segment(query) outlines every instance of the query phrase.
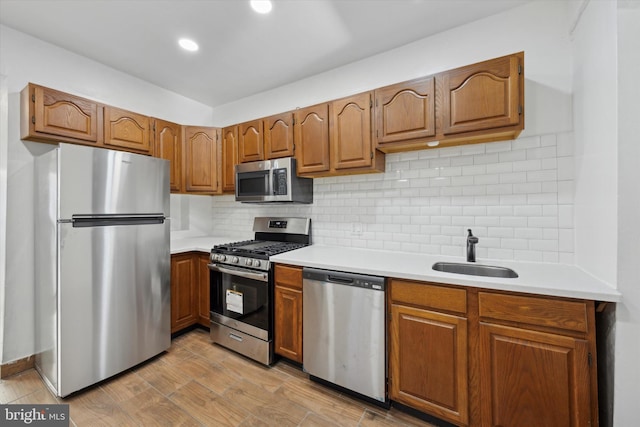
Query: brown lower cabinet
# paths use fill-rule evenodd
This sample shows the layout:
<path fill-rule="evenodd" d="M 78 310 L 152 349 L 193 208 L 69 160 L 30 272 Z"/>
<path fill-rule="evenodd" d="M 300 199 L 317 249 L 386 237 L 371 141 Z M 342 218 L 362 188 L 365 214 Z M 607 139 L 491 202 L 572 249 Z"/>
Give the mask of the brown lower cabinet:
<path fill-rule="evenodd" d="M 274 329 L 275 351 L 277 354 L 302 364 L 302 347 L 303 343 L 302 328 L 302 295 L 302 268 L 278 264 L 275 267 L 275 280 L 274 295 L 275 325 Z"/>
<path fill-rule="evenodd" d="M 481 426 L 598 426 L 595 331 L 595 310 L 593 301 L 576 300 L 480 291 L 478 295 L 479 329 L 479 365 L 481 416 Z"/>
<path fill-rule="evenodd" d="M 483 290 L 430 283 L 391 279 L 389 302 L 389 387 L 390 399 L 457 425 L 526 427 L 537 426 L 598 426 L 595 331 L 595 310 L 593 301 Z"/>
<path fill-rule="evenodd" d="M 196 324 L 209 327 L 209 270 L 207 265 L 209 261 L 208 254 L 196 252 L 171 255 L 171 334 Z"/>
<path fill-rule="evenodd" d="M 389 387 L 390 399 L 459 425 L 468 425 L 469 417 L 467 317 L 466 293 L 464 289 L 392 279 L 390 285 L 389 372 Z"/>

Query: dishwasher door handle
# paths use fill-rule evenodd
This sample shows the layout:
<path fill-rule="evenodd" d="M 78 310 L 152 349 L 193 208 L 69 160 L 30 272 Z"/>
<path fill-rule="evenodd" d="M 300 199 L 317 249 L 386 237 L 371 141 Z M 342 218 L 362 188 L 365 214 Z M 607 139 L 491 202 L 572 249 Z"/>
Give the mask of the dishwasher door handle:
<path fill-rule="evenodd" d="M 343 284 L 349 285 L 347 284 L 351 284 L 355 281 L 351 278 L 347 277 L 343 277 L 332 275 L 327 275 L 327 281 L 329 282 Z"/>

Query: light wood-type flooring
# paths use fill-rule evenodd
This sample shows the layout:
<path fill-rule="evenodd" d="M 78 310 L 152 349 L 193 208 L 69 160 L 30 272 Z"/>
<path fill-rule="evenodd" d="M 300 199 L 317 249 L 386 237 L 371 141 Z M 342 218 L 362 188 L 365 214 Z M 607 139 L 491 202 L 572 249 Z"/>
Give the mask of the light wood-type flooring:
<path fill-rule="evenodd" d="M 36 371 L 32 369 L 0 381 L 0 403 L 32 404 L 41 403 L 45 404 L 68 403 L 70 407 L 71 426 L 334 426 L 432 426 L 394 408 L 386 411 L 311 381 L 302 370 L 282 360 L 268 368 L 211 343 L 206 331 L 194 330 L 174 339 L 167 352 L 149 362 L 65 399 L 57 399 L 49 392 Z"/>

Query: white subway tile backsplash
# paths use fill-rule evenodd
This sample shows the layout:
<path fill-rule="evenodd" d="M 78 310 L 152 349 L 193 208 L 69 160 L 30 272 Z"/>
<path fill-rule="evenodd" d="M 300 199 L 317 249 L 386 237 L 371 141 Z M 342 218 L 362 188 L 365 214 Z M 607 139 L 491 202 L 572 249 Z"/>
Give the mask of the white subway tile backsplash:
<path fill-rule="evenodd" d="M 499 142 L 494 142 L 489 144 L 485 144 L 485 152 L 488 153 L 494 153 L 506 151 L 511 151 L 512 147 L 512 141 L 501 141 Z"/>
<path fill-rule="evenodd" d="M 500 183 L 506 184 L 507 183 L 523 183 L 527 182 L 527 174 L 524 172 L 514 172 L 510 173 L 504 173 L 500 174 Z"/>
<path fill-rule="evenodd" d="M 250 236 L 253 217 L 270 215 L 312 217 L 313 242 L 373 249 L 465 256 L 466 229 L 471 227 L 480 240 L 477 249 L 478 258 L 511 259 L 526 261 L 573 263 L 573 203 L 574 183 L 573 132 L 520 138 L 516 140 L 430 149 L 386 155 L 386 173 L 314 179 L 314 203 L 310 205 L 245 205 L 234 202 L 233 196 L 217 196 L 207 203 L 213 217 L 212 233 L 222 236 Z"/>
<path fill-rule="evenodd" d="M 541 159 L 536 158 L 532 160 L 517 161 L 513 163 L 513 172 L 526 171 L 536 171 L 541 169 Z"/>
<path fill-rule="evenodd" d="M 478 165 L 474 165 L 466 166 L 462 167 L 462 174 L 467 176 L 470 175 L 476 175 L 485 174 L 486 172 L 486 165 L 482 164 Z"/>
<path fill-rule="evenodd" d="M 468 155 L 464 155 L 466 156 L 455 157 L 451 159 L 451 166 L 460 166 L 473 165 L 474 163 L 474 156 Z"/>
<path fill-rule="evenodd" d="M 540 143 L 541 147 L 556 146 L 556 143 L 557 139 L 555 134 L 550 134 L 548 135 L 542 135 L 540 138 Z"/>
<path fill-rule="evenodd" d="M 515 139 L 512 143 L 512 147 L 513 151 L 522 150 L 539 147 L 540 145 L 540 136 L 532 136 L 528 137 Z"/>

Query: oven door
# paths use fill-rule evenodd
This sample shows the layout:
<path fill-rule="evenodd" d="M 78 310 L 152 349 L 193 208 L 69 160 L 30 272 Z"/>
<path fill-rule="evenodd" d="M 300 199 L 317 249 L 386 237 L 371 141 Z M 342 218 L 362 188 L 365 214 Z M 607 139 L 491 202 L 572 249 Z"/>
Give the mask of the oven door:
<path fill-rule="evenodd" d="M 269 274 L 265 272 L 226 266 L 217 264 L 208 264 L 211 271 L 210 290 L 210 300 L 211 320 L 216 322 L 264 340 L 272 340 L 272 298 L 269 282 Z"/>

